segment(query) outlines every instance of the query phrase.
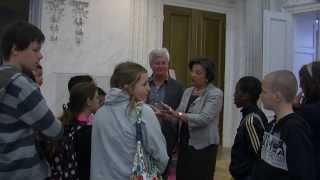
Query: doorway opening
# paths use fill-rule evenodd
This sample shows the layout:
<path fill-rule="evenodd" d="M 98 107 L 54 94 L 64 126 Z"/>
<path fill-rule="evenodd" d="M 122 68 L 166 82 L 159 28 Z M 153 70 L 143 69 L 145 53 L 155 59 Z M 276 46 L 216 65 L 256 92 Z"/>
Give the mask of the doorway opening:
<path fill-rule="evenodd" d="M 301 67 L 305 64 L 307 64 L 313 61 L 319 61 L 320 59 L 320 48 L 319 44 L 320 40 L 320 36 L 319 32 L 320 26 L 320 11 L 310 11 L 312 12 L 307 12 L 299 14 L 294 15 L 295 33 L 294 38 L 295 42 L 294 53 L 294 57 L 293 70 L 297 78 L 299 78 L 299 77 L 298 73 Z"/>

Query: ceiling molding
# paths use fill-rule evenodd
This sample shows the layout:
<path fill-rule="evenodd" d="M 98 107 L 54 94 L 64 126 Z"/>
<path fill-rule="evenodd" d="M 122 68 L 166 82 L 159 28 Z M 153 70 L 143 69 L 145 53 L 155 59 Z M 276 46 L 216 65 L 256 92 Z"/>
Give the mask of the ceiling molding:
<path fill-rule="evenodd" d="M 309 0 L 303 0 L 297 1 L 297 0 L 293 2 L 291 1 L 286 2 L 283 6 L 283 7 L 286 11 L 291 13 L 296 14 L 300 13 L 313 11 L 320 10 L 320 3 L 319 1 Z"/>
<path fill-rule="evenodd" d="M 163 3 L 167 5 L 171 5 L 176 6 L 190 8 L 202 10 L 205 10 L 214 12 L 225 13 L 235 8 L 236 4 L 237 3 L 233 0 L 163 0 Z"/>

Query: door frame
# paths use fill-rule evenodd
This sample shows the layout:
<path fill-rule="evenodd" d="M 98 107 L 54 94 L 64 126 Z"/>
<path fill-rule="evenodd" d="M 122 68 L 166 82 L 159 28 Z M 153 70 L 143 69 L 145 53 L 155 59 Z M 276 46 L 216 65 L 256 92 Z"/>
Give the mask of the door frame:
<path fill-rule="evenodd" d="M 283 7 L 283 8 L 285 11 L 294 15 L 295 14 L 303 13 L 307 12 L 316 11 L 320 10 L 320 2 L 302 2 L 295 4 L 290 4 L 290 1 L 286 6 L 286 3 Z"/>
<path fill-rule="evenodd" d="M 35 25 L 40 28 L 41 28 L 41 20 L 42 14 L 43 0 L 30 0 L 29 5 L 29 22 Z"/>
<path fill-rule="evenodd" d="M 221 134 L 223 143 L 222 146 L 226 147 L 230 147 L 233 143 L 234 131 L 234 123 L 236 123 L 232 120 L 239 117 L 235 117 L 235 110 L 233 106 L 233 93 L 235 85 L 236 77 L 234 69 L 235 69 L 234 65 L 236 62 L 234 56 L 235 52 L 232 49 L 236 49 L 234 39 L 235 30 L 234 26 L 236 20 L 235 9 L 235 3 L 231 2 L 224 2 L 216 0 L 203 0 L 200 2 L 181 0 L 162 0 L 162 14 L 163 12 L 164 5 L 168 5 L 173 6 L 182 7 L 201 10 L 220 13 L 226 15 L 226 19 L 225 50 L 225 60 L 224 91 L 223 120 L 223 128 L 222 130 L 223 134 Z M 159 26 L 157 27 L 162 26 L 162 21 L 161 21 Z M 161 29 L 161 36 L 163 34 Z"/>
<path fill-rule="evenodd" d="M 293 22 L 292 27 L 295 27 L 295 20 L 294 15 L 298 15 L 298 14 L 310 12 L 315 11 L 320 11 L 320 3 L 319 1 L 317 2 L 301 2 L 296 4 L 292 4 L 289 2 L 288 4 L 284 4 L 283 7 L 284 11 L 290 14 L 293 18 Z M 290 63 L 291 63 L 292 67 L 292 70 L 295 70 L 293 69 L 295 58 L 294 60 L 295 56 Z M 294 43 L 292 49 L 292 52 L 295 52 L 295 48 L 296 46 Z M 296 37 L 292 36 L 292 42 L 295 43 L 295 38 Z"/>

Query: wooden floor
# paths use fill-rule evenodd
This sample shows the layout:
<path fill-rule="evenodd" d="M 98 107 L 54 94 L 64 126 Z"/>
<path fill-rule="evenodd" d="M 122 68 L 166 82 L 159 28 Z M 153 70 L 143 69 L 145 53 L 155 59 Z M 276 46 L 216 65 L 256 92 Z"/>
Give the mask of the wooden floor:
<path fill-rule="evenodd" d="M 219 148 L 217 157 L 215 173 L 215 179 L 213 180 L 231 180 L 231 177 L 228 170 L 229 165 L 230 161 L 230 148 Z M 170 168 L 170 175 L 168 179 L 169 180 L 175 180 L 175 167 L 173 166 L 171 170 Z M 176 160 L 175 156 L 174 159 L 175 160 Z"/>
<path fill-rule="evenodd" d="M 228 170 L 229 165 L 230 161 L 230 148 L 219 148 L 217 158 L 216 164 L 215 179 L 213 180 L 231 180 L 231 177 Z"/>

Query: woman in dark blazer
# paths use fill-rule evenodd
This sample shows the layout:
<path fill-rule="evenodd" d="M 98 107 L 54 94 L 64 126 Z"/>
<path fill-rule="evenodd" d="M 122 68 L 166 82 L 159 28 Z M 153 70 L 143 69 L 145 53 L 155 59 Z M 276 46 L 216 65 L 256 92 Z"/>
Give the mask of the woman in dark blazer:
<path fill-rule="evenodd" d="M 218 126 L 219 118 L 219 114 L 222 108 L 223 100 L 223 93 L 221 90 L 210 83 L 214 78 L 214 64 L 207 58 L 194 58 L 189 64 L 189 68 L 191 72 L 192 82 L 192 87 L 187 88 L 184 92 L 181 102 L 176 111 L 169 108 L 170 114 L 178 120 L 180 125 L 179 140 L 179 151 L 177 169 L 177 180 L 212 180 L 214 175 L 216 157 L 219 140 Z"/>

